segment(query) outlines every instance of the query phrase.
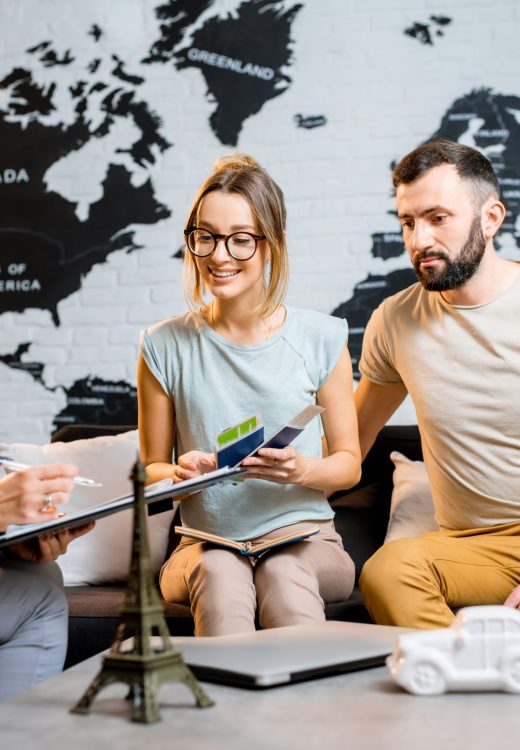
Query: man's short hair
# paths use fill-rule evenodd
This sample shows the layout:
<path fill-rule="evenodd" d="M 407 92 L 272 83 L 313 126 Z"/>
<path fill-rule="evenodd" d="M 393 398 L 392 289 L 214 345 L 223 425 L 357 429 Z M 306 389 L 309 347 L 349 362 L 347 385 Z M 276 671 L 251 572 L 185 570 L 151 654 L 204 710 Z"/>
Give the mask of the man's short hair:
<path fill-rule="evenodd" d="M 500 198 L 500 189 L 498 180 L 491 163 L 480 151 L 447 139 L 434 139 L 425 143 L 405 156 L 394 168 L 392 177 L 395 189 L 401 184 L 408 184 L 413 182 L 435 167 L 446 164 L 454 166 L 460 178 L 468 181 L 474 190 L 477 201 L 479 207 L 492 196 Z"/>

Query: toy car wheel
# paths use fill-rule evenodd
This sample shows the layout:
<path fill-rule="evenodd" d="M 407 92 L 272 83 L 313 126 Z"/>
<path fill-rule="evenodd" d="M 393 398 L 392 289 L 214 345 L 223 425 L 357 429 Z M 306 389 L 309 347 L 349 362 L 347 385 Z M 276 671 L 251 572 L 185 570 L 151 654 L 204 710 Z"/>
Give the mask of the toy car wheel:
<path fill-rule="evenodd" d="M 431 695 L 440 694 L 444 692 L 446 688 L 446 680 L 444 675 L 439 666 L 433 661 L 426 659 L 419 659 L 411 665 L 411 671 L 409 680 L 410 690 L 414 693 L 421 695 Z"/>
<path fill-rule="evenodd" d="M 520 693 L 520 654 L 516 653 L 504 663 L 503 672 L 505 689 L 509 692 Z"/>

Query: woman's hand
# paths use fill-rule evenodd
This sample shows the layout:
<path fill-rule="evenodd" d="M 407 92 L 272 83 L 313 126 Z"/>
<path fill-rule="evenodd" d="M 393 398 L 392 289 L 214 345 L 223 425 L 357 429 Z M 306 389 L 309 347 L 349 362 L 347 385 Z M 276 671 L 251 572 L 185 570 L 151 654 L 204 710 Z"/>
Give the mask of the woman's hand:
<path fill-rule="evenodd" d="M 175 482 L 179 482 L 196 477 L 217 469 L 215 456 L 211 453 L 206 453 L 194 450 L 183 455 L 179 458 L 178 462 L 174 467 L 174 471 L 173 478 Z"/>
<path fill-rule="evenodd" d="M 8 547 L 9 552 L 22 559 L 34 562 L 47 562 L 56 560 L 59 556 L 65 553 L 69 544 L 75 539 L 87 533 L 96 525 L 93 521 L 70 529 L 62 529 L 53 533 L 46 533 L 41 535 L 36 539 L 17 543 Z"/>
<path fill-rule="evenodd" d="M 0 529 L 5 528 L 11 524 L 35 523 L 57 517 L 58 512 L 56 507 L 66 502 L 73 487 L 73 478 L 79 474 L 79 470 L 76 466 L 56 464 L 36 466 L 8 475 L 0 479 Z"/>
<path fill-rule="evenodd" d="M 290 445 L 282 449 L 264 448 L 260 449 L 257 455 L 244 459 L 241 464 L 242 468 L 247 468 L 248 472 L 244 479 L 262 479 L 282 484 L 305 484 L 304 471 L 307 459 L 297 453 L 294 447 Z"/>

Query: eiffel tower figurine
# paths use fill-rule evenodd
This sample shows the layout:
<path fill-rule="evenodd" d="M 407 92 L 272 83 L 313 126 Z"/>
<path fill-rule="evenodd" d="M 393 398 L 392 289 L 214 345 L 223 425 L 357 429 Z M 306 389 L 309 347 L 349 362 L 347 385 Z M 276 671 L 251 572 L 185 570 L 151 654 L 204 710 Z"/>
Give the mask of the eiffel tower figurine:
<path fill-rule="evenodd" d="M 146 507 L 144 498 L 145 468 L 138 458 L 131 473 L 135 495 L 133 545 L 127 590 L 119 624 L 110 652 L 104 658 L 102 668 L 77 704 L 70 710 L 74 713 L 87 714 L 97 693 L 106 686 L 115 682 L 125 682 L 129 687 L 128 699 L 133 701 L 132 721 L 150 723 L 160 720 L 156 694 L 164 681 L 184 682 L 192 692 L 199 708 L 213 706 L 213 702 L 207 695 L 179 653 L 172 645 L 161 602 L 154 584 L 150 564 L 149 548 L 146 524 Z M 162 640 L 160 648 L 154 648 L 151 639 L 154 630 Z M 133 647 L 123 647 L 123 639 L 134 635 Z"/>

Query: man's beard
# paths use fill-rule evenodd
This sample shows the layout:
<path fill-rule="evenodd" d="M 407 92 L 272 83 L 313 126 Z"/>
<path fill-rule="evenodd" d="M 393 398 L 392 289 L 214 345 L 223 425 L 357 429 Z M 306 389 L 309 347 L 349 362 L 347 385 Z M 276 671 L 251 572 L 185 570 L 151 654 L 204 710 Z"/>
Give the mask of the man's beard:
<path fill-rule="evenodd" d="M 480 217 L 475 216 L 471 226 L 468 238 L 456 258 L 452 260 L 447 254 L 441 251 L 431 250 L 416 255 L 413 260 L 414 270 L 423 287 L 429 291 L 436 291 L 441 292 L 459 288 L 473 277 L 479 266 L 486 248 L 486 240 L 481 229 Z M 419 262 L 430 257 L 442 258 L 445 263 L 445 267 L 439 271 L 428 267 L 422 269 Z"/>

